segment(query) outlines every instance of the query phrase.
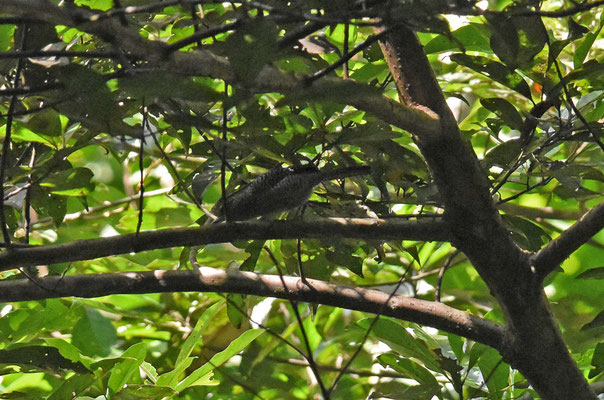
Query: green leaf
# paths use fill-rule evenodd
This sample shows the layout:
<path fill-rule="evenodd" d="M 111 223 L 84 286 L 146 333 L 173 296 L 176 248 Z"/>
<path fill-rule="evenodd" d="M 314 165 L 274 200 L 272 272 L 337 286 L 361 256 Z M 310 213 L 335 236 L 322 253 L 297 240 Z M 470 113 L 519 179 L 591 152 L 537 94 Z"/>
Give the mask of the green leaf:
<path fill-rule="evenodd" d="M 596 345 L 594 352 L 592 357 L 591 364 L 594 368 L 590 370 L 589 377 L 591 379 L 601 374 L 604 370 L 604 341 Z"/>
<path fill-rule="evenodd" d="M 576 275 L 576 279 L 604 279 L 604 267 L 598 267 L 596 268 L 592 268 L 588 270 L 583 272 L 577 276 Z"/>
<path fill-rule="evenodd" d="M 354 70 L 350 76 L 353 80 L 360 82 L 370 82 L 376 79 L 383 80 L 389 72 L 387 64 L 382 61 L 379 62 L 363 64 L 360 68 Z"/>
<path fill-rule="evenodd" d="M 323 338 L 317 328 L 317 322 L 315 316 L 318 308 L 314 308 L 311 315 L 305 318 L 303 322 L 303 326 L 307 336 L 312 353 L 316 350 L 323 340 Z M 303 310 L 305 307 L 304 305 L 300 305 L 296 305 Z M 300 340 L 304 340 L 303 339 L 300 335 Z M 316 306 L 315 304 L 310 306 Z"/>
<path fill-rule="evenodd" d="M 452 35 L 457 41 L 452 40 L 444 35 L 438 35 L 424 46 L 424 49 L 427 54 L 444 52 L 456 49 L 470 51 L 474 51 L 490 53 L 492 51 L 489 43 L 490 33 L 485 24 L 469 23 L 452 32 Z"/>
<path fill-rule="evenodd" d="M 57 348 L 46 346 L 20 346 L 18 345 L 6 350 L 0 350 L 0 364 L 20 365 L 30 368 L 37 368 L 43 370 L 47 370 L 56 373 L 63 372 L 60 370 L 72 370 L 79 373 L 83 373 L 90 372 L 80 363 L 75 363 L 61 355 Z"/>
<path fill-rule="evenodd" d="M 423 362 L 425 366 L 435 371 L 440 371 L 436 355 L 426 346 L 424 342 L 414 337 L 407 331 L 403 325 L 389 318 L 381 317 L 373 327 L 371 334 L 381 340 L 388 344 L 391 348 L 402 356 L 407 357 L 413 357 Z M 362 329 L 368 329 L 371 323 L 372 319 L 364 319 L 357 323 Z"/>
<path fill-rule="evenodd" d="M 602 28 L 603 25 L 601 21 L 596 32 L 587 34 L 576 48 L 573 57 L 573 63 L 575 68 L 578 68 L 582 66 L 589 51 L 592 47 Z M 587 29 L 581 26 L 580 26 L 580 28 Z"/>
<path fill-rule="evenodd" d="M 106 83 L 106 79 L 98 71 L 75 64 L 70 65 L 56 69 L 58 78 L 65 86 L 64 96 L 68 96 L 69 101 L 62 103 L 57 107 L 60 112 L 64 109 L 67 114 L 85 115 L 88 120 L 94 123 L 94 126 L 98 127 L 107 133 L 132 135 L 132 128 L 126 125 L 122 120 L 121 114 L 116 96 L 110 91 Z"/>
<path fill-rule="evenodd" d="M 552 239 L 540 226 L 529 220 L 524 218 L 507 214 L 501 216 L 505 224 L 511 231 L 513 236 L 520 246 L 529 251 L 537 251 L 547 242 Z"/>
<path fill-rule="evenodd" d="M 94 185 L 91 181 L 94 175 L 90 169 L 86 168 L 75 168 L 57 172 L 52 174 L 43 182 L 40 185 L 54 195 L 69 196 L 83 196 L 89 194 L 94 189 Z"/>
<path fill-rule="evenodd" d="M 463 348 L 464 343 L 464 339 L 457 335 L 447 333 L 447 336 L 449 344 L 451 348 L 457 359 L 457 360 L 461 361 L 464 357 L 465 354 Z"/>
<path fill-rule="evenodd" d="M 433 387 L 421 385 L 410 386 L 396 382 L 384 382 L 383 380 L 375 386 L 373 390 L 367 399 L 370 400 L 388 398 L 386 399 L 409 400 L 421 400 L 432 399 L 435 394 Z"/>
<path fill-rule="evenodd" d="M 157 386 L 164 386 L 169 387 L 174 390 L 177 383 L 178 383 L 178 379 L 185 374 L 185 372 L 191 365 L 195 359 L 195 357 L 186 357 L 176 364 L 173 370 L 170 371 L 159 376 L 157 380 Z"/>
<path fill-rule="evenodd" d="M 378 89 L 368 85 L 362 86 L 357 83 L 351 81 L 327 80 L 322 80 L 318 83 L 310 86 L 304 89 L 289 93 L 276 105 L 278 106 L 305 101 L 311 101 L 318 102 L 323 106 L 329 105 L 334 107 L 342 104 L 346 104 L 350 98 L 359 98 L 365 96 L 369 98 L 382 95 Z M 302 114 L 311 117 L 318 125 L 322 125 L 326 120 L 324 116 L 313 116 L 311 112 Z M 330 101 L 337 104 L 329 104 Z"/>
<path fill-rule="evenodd" d="M 94 308 L 86 307 L 85 312 L 81 319 L 77 322 L 73 329 L 73 334 L 72 343 L 81 350 L 83 354 L 91 356 L 99 355 L 100 356 L 107 356 L 117 340 L 116 332 L 110 321 Z"/>
<path fill-rule="evenodd" d="M 7 315 L 8 322 L 11 330 L 10 335 L 12 341 L 17 341 L 25 336 L 36 335 L 45 330 L 63 330 L 72 327 L 81 317 L 83 313 L 83 309 L 75 304 L 72 308 L 67 308 L 57 299 L 51 299 L 42 303 L 44 307 L 40 306 L 30 310 L 26 311 L 22 309 Z"/>
<path fill-rule="evenodd" d="M 571 40 L 575 40 L 582 37 L 586 34 L 590 32 L 588 28 L 578 23 L 571 17 L 567 19 L 569 32 L 568 38 Z"/>
<path fill-rule="evenodd" d="M 256 19 L 256 20 L 243 23 L 241 27 L 234 33 L 228 36 L 225 42 L 226 50 L 229 60 L 234 71 L 240 82 L 253 82 L 260 71 L 264 66 L 279 57 L 277 44 L 278 30 L 274 22 L 268 20 Z"/>
<path fill-rule="evenodd" d="M 72 398 L 74 393 L 83 393 L 87 389 L 93 385 L 94 381 L 99 379 L 92 374 L 75 374 L 68 378 L 61 383 L 52 393 L 48 398 L 48 400 L 62 400 Z"/>
<path fill-rule="evenodd" d="M 548 60 L 547 69 L 548 71 L 550 67 L 558 58 L 563 49 L 572 42 L 569 38 L 564 40 L 560 40 L 552 41 L 549 45 Z"/>
<path fill-rule="evenodd" d="M 13 36 L 16 26 L 8 24 L 0 25 L 0 52 L 4 52 L 8 51 L 13 43 Z"/>
<path fill-rule="evenodd" d="M 193 330 L 189 334 L 180 348 L 174 367 L 171 371 L 163 374 L 157 378 L 156 383 L 159 386 L 165 386 L 173 389 L 177 386 L 178 381 L 187 368 L 191 365 L 195 358 L 190 356 L 195 346 L 201 346 L 203 345 L 201 337 L 203 329 L 208 326 L 217 313 L 223 305 L 225 301 L 219 301 L 206 309 L 198 320 Z"/>
<path fill-rule="evenodd" d="M 417 363 L 408 358 L 405 358 L 392 353 L 387 353 L 378 356 L 378 360 L 382 365 L 391 367 L 391 368 L 407 377 L 415 380 L 422 385 L 432 388 L 434 391 L 433 395 L 436 395 L 440 390 L 440 386 L 431 372 Z"/>
<path fill-rule="evenodd" d="M 492 49 L 503 63 L 513 70 L 517 67 L 532 61 L 535 55 L 540 52 L 548 41 L 548 35 L 540 16 L 505 16 L 497 14 L 490 14 L 487 18 L 491 32 L 490 44 Z"/>
<path fill-rule="evenodd" d="M 509 88 L 513 89 L 527 98 L 531 99 L 531 94 L 529 86 L 523 78 L 504 65 L 500 63 L 491 60 L 485 57 L 477 56 L 470 56 L 463 54 L 454 54 L 449 57 L 453 61 L 485 75 Z"/>
<path fill-rule="evenodd" d="M 124 360 L 116 364 L 112 370 L 107 384 L 109 389 L 114 393 L 118 392 L 128 383 L 129 383 L 133 375 L 139 376 L 139 368 L 145 359 L 147 348 L 146 343 L 137 343 L 128 348 L 122 355 L 120 358 Z"/>
<path fill-rule="evenodd" d="M 351 128 L 346 128 L 341 130 L 336 137 L 337 144 L 361 144 L 365 142 L 382 142 L 380 141 L 395 139 L 401 135 L 389 129 L 385 129 L 381 124 L 367 123 L 368 124 L 358 125 Z"/>
<path fill-rule="evenodd" d="M 339 265 L 348 269 L 357 275 L 363 278 L 363 259 L 357 256 L 352 255 L 346 248 L 342 248 L 336 247 L 336 251 L 326 251 L 325 255 L 328 261 L 337 265 Z"/>
<path fill-rule="evenodd" d="M 81 364 L 85 366 L 89 366 L 91 360 L 82 356 L 78 348 L 63 339 L 55 338 L 46 338 L 45 341 L 47 344 L 57 349 L 63 357 L 76 363 Z"/>
<path fill-rule="evenodd" d="M 582 180 L 596 180 L 604 183 L 604 173 L 600 169 L 588 165 L 576 164 L 569 165 L 565 165 L 560 168 L 557 168 L 547 172 L 563 183 L 565 179 L 576 178 Z"/>
<path fill-rule="evenodd" d="M 604 63 L 600 62 L 596 60 L 589 60 L 582 65 L 582 66 L 567 74 L 564 78 L 564 82 L 567 84 L 572 81 L 583 79 L 602 79 L 604 72 Z M 557 84 L 557 86 L 561 86 L 562 82 Z"/>
<path fill-rule="evenodd" d="M 254 271 L 260 254 L 264 246 L 266 241 L 260 240 L 252 241 L 244 250 L 251 255 L 240 265 L 240 270 L 245 271 Z"/>
<path fill-rule="evenodd" d="M 508 168 L 519 156 L 522 150 L 521 139 L 513 139 L 505 142 L 494 147 L 488 151 L 485 157 L 484 162 L 488 167 L 497 166 L 504 168 Z"/>
<path fill-rule="evenodd" d="M 24 126 L 33 132 L 42 136 L 53 137 L 60 136 L 63 132 L 63 128 L 60 116 L 54 109 L 44 109 L 20 119 Z"/>
<path fill-rule="evenodd" d="M 600 328 L 604 326 L 604 311 L 600 311 L 590 322 L 586 324 L 581 327 L 581 331 L 584 331 L 590 329 Z"/>
<path fill-rule="evenodd" d="M 478 343 L 476 343 L 471 351 L 481 354 L 477 359 L 477 363 L 488 388 L 492 399 L 503 399 L 504 390 L 509 386 L 509 380 L 510 368 L 506 363 L 502 362 L 502 357 L 496 350 Z"/>
<path fill-rule="evenodd" d="M 177 99 L 203 102 L 211 102 L 221 100 L 224 95 L 205 85 L 198 84 L 193 78 L 177 76 L 171 72 L 165 71 L 147 71 L 143 72 L 139 72 L 130 76 L 118 79 L 118 87 L 127 95 L 140 99 L 144 98 L 149 99 L 160 99 L 177 98 Z"/>
<path fill-rule="evenodd" d="M 178 393 L 172 389 L 167 387 L 163 387 L 152 385 L 128 384 L 120 391 L 119 398 L 122 399 L 131 399 L 133 400 L 138 399 L 142 400 L 151 399 L 160 399 L 177 398 Z"/>
<path fill-rule="evenodd" d="M 140 367 L 141 371 L 145 374 L 147 379 L 148 379 L 153 383 L 155 384 L 157 382 L 158 376 L 156 368 L 151 364 L 147 362 L 143 362 Z"/>
<path fill-rule="evenodd" d="M 248 317 L 246 313 L 247 309 L 244 295 L 236 294 L 227 294 L 227 314 L 230 322 L 235 328 L 240 329 L 244 321 L 246 321 Z"/>
<path fill-rule="evenodd" d="M 508 17 L 500 15 L 492 15 L 487 18 L 491 32 L 490 42 L 490 46 L 501 61 L 512 69 L 514 69 L 517 65 L 517 60 L 516 60 L 520 46 L 519 41 L 519 35 L 515 25 Z"/>
<path fill-rule="evenodd" d="M 492 98 L 488 99 L 481 99 L 480 101 L 483 106 L 494 113 L 505 122 L 505 124 L 514 129 L 521 131 L 523 128 L 523 118 L 513 105 L 506 100 L 501 98 Z"/>
<path fill-rule="evenodd" d="M 202 346 L 201 338 L 202 330 L 211 323 L 210 322 L 223 305 L 223 301 L 221 301 L 214 304 L 204 311 L 200 318 L 198 320 L 193 330 L 189 334 L 180 349 L 175 363 L 177 366 L 189 357 L 193 349 L 196 345 Z"/>
<path fill-rule="evenodd" d="M 84 5 L 97 10 L 106 11 L 114 7 L 114 4 L 112 0 L 80 0 L 76 3 L 79 4 Z"/>
<path fill-rule="evenodd" d="M 214 355 L 208 362 L 188 375 L 185 379 L 176 385 L 175 389 L 180 392 L 188 387 L 204 383 L 205 378 L 216 368 L 220 366 L 248 346 L 248 345 L 265 332 L 261 329 L 253 329 L 251 330 L 247 330 L 236 339 L 223 351 Z"/>

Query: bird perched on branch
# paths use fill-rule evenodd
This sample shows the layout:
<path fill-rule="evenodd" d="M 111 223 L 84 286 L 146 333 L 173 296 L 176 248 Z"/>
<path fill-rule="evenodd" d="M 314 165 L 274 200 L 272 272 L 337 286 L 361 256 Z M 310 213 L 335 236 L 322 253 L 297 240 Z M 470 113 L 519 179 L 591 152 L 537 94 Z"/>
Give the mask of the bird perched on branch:
<path fill-rule="evenodd" d="M 302 206 L 310 197 L 315 186 L 326 181 L 370 174 L 370 166 L 358 166 L 327 170 L 321 170 L 312 165 L 285 167 L 278 165 L 260 176 L 244 187 L 226 197 L 226 216 L 229 221 L 240 221 L 259 217 L 272 215 Z M 225 208 L 222 201 L 218 209 L 218 222 L 225 219 Z"/>

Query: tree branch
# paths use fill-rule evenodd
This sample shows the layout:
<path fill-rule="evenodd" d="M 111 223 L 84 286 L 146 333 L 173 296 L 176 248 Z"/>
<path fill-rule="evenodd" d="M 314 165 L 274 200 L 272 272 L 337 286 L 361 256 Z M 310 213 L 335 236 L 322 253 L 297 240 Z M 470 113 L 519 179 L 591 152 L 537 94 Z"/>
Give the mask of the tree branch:
<path fill-rule="evenodd" d="M 216 55 L 209 51 L 200 49 L 194 52 L 171 52 L 169 46 L 162 42 L 146 40 L 136 30 L 122 26 L 119 22 L 109 18 L 98 19 L 93 12 L 81 8 L 71 7 L 60 7 L 43 0 L 3 0 L 0 4 L 0 12 L 23 17 L 35 17 L 49 23 L 74 27 L 94 35 L 107 42 L 119 44 L 119 48 L 128 52 L 131 57 L 142 60 L 172 73 L 209 77 L 223 80 L 232 85 L 245 86 L 256 92 L 279 92 L 298 96 L 305 95 L 323 99 L 328 92 L 331 101 L 350 105 L 373 114 L 386 122 L 417 135 L 429 137 L 435 136 L 439 129 L 439 118 L 429 110 L 411 107 L 394 101 L 370 86 L 353 81 L 338 78 L 324 79 L 320 84 L 308 86 L 305 81 L 283 73 L 276 68 L 266 65 L 253 82 L 242 82 L 238 81 L 227 59 Z"/>
<path fill-rule="evenodd" d="M 587 242 L 604 227 L 604 201 L 585 214 L 574 224 L 538 252 L 533 259 L 533 265 L 537 273 L 541 278 L 545 278 L 548 274 L 558 267 L 561 263 L 582 245 Z"/>
<path fill-rule="evenodd" d="M 25 280 L 0 281 L 0 301 L 4 302 L 33 300 L 71 296 L 89 298 L 117 294 L 132 294 L 166 292 L 212 292 L 235 293 L 278 298 L 320 304 L 383 315 L 432 327 L 477 341 L 500 350 L 503 342 L 503 328 L 498 324 L 439 303 L 401 296 L 393 296 L 384 308 L 384 304 L 388 299 L 390 294 L 377 290 L 344 287 L 313 279 L 307 279 L 307 284 L 303 284 L 300 278 L 239 271 L 228 271 L 202 266 L 198 271 L 170 271 L 162 270 L 147 272 L 128 272 L 116 274 L 101 274 L 60 277 L 56 276 L 41 278 L 33 282 Z"/>
<path fill-rule="evenodd" d="M 502 203 L 497 205 L 498 209 L 508 214 L 535 219 L 548 219 L 571 220 L 576 220 L 581 217 L 582 214 L 580 210 L 570 210 L 556 209 L 552 207 L 529 207 L 507 202 L 509 203 Z"/>
<path fill-rule="evenodd" d="M 309 238 L 317 239 L 334 237 L 379 240 L 449 241 L 449 233 L 447 224 L 441 221 L 389 221 L 370 219 L 329 218 L 311 222 L 291 221 L 251 222 L 239 222 L 209 225 L 198 228 L 181 228 L 142 232 L 138 235 L 128 234 L 112 237 L 81 240 L 57 245 L 47 245 L 24 248 L 14 248 L 0 253 L 0 271 L 23 266 L 39 265 L 86 260 L 120 254 L 166 248 L 186 246 L 190 247 L 214 243 L 223 243 L 240 240 L 254 240 Z"/>
<path fill-rule="evenodd" d="M 570 355 L 557 325 L 554 320 L 545 296 L 531 271 L 529 254 L 524 252 L 515 244 L 497 212 L 490 193 L 490 184 L 475 155 L 460 134 L 450 111 L 447 107 L 420 43 L 414 33 L 402 27 L 395 30 L 384 39 L 383 52 L 395 79 L 400 96 L 405 101 L 425 106 L 436 112 L 440 118 L 442 129 L 435 137 L 417 136 L 416 141 L 429 166 L 444 203 L 445 212 L 444 218 L 448 223 L 454 238 L 453 245 L 464 252 L 499 302 L 506 319 L 506 346 L 502 353 L 504 360 L 517 369 L 527 378 L 535 390 L 545 399 L 595 399 L 595 395 Z"/>
<path fill-rule="evenodd" d="M 9 59 L 32 58 L 66 57 L 76 58 L 74 57 L 93 58 L 118 58 L 123 56 L 116 52 L 98 51 L 80 51 L 58 50 L 29 50 L 25 51 L 9 51 L 0 53 L 0 59 Z"/>

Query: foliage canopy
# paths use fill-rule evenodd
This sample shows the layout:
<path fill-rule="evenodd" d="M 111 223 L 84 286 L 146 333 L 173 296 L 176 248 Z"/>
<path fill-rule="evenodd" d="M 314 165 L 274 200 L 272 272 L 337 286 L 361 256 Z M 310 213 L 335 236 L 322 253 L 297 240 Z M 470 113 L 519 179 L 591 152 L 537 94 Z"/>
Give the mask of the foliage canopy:
<path fill-rule="evenodd" d="M 490 219 L 478 225 L 464 213 L 498 208 L 492 219 L 518 246 L 518 257 L 536 268 L 538 294 L 542 285 L 568 350 L 582 375 L 593 384 L 603 379 L 604 248 L 602 198 L 604 191 L 602 8 L 589 3 L 514 1 L 363 1 L 237 2 L 108 0 L 4 0 L 0 6 L 0 134 L 4 137 L 0 170 L 4 248 L 1 254 L 0 385 L 4 393 L 25 398 L 216 399 L 344 398 L 443 399 L 472 398 L 502 399 L 555 392 L 515 351 L 524 347 L 504 347 L 504 329 L 522 329 L 520 307 L 496 281 L 514 278 L 514 270 L 490 271 L 465 235 L 485 235 L 484 242 L 506 253 L 497 257 L 484 248 L 492 261 L 506 262 L 508 243 L 490 235 Z M 278 164 L 297 165 L 312 163 L 327 169 L 361 164 L 371 166 L 371 175 L 321 183 L 304 209 L 282 214 L 283 221 L 204 225 L 218 199 Z M 412 65 L 401 82 L 388 52 L 398 31 L 413 30 L 424 49 L 406 55 L 426 58 L 433 72 Z M 472 150 L 439 144 L 450 122 L 429 89 L 436 82 L 456 118 L 455 135 Z M 301 268 L 307 278 L 333 283 L 310 290 L 297 278 Z M 559 235 L 570 246 L 548 246 Z M 381 306 L 384 300 L 401 301 L 400 308 Z M 532 293 L 527 279 L 516 283 Z M 593 208 L 583 225 L 576 221 Z M 341 288 L 358 288 L 356 297 Z"/>

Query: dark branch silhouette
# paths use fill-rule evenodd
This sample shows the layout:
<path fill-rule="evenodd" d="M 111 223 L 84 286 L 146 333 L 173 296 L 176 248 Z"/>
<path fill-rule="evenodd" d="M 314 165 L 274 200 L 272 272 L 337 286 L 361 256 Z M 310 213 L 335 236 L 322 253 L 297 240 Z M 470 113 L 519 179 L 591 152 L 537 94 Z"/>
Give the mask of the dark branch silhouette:
<path fill-rule="evenodd" d="M 0 253 L 0 270 L 6 270 L 20 266 L 39 265 L 86 260 L 125 253 L 184 246 L 196 246 L 213 243 L 221 243 L 242 240 L 257 239 L 332 238 L 336 237 L 378 240 L 397 240 L 446 241 L 450 240 L 447 224 L 441 221 L 386 221 L 382 220 L 333 218 L 307 222 L 274 221 L 270 222 L 240 222 L 209 225 L 201 228 L 183 228 L 149 231 L 112 237 L 81 240 L 58 245 L 48 245 L 25 248 L 16 248 L 9 252 Z"/>
<path fill-rule="evenodd" d="M 465 337 L 498 349 L 502 349 L 503 337 L 503 328 L 495 323 L 439 303 L 401 296 L 393 296 L 385 305 L 391 294 L 377 290 L 344 287 L 308 278 L 308 284 L 303 284 L 299 278 L 239 271 L 229 271 L 201 266 L 198 271 L 176 271 L 128 272 L 116 274 L 102 274 L 59 277 L 55 276 L 37 279 L 37 285 L 27 280 L 0 281 L 0 302 L 31 300 L 72 296 L 89 298 L 117 294 L 132 294 L 166 292 L 183 292 L 187 291 L 236 293 L 295 300 L 373 313 L 426 325 Z"/>
<path fill-rule="evenodd" d="M 533 265 L 538 275 L 543 278 L 555 269 L 568 257 L 581 246 L 587 242 L 604 227 L 604 203 L 601 203 L 585 214 L 573 225 L 563 232 L 535 255 L 533 259 Z"/>

